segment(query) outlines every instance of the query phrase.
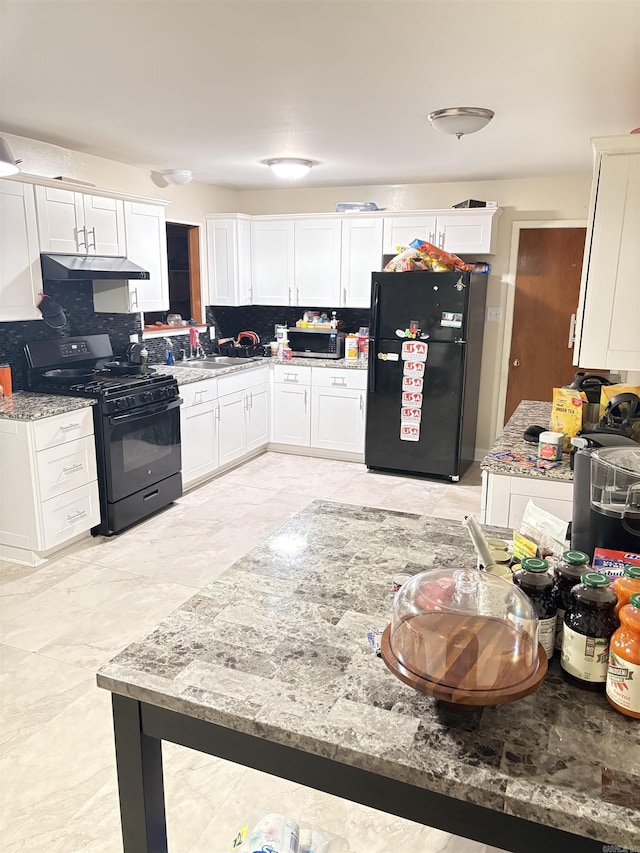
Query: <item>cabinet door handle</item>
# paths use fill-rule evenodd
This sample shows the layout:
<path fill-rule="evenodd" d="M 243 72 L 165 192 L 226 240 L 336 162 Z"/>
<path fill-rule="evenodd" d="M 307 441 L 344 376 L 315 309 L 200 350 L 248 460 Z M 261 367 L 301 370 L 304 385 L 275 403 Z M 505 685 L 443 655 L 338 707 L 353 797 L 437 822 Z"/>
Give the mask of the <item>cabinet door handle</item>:
<path fill-rule="evenodd" d="M 291 305 L 292 303 L 292 289 L 293 288 L 289 287 L 288 292 L 288 304 Z"/>
<path fill-rule="evenodd" d="M 66 518 L 68 523 L 74 523 L 83 517 L 87 515 L 87 510 L 79 510 L 74 513 L 67 514 Z"/>
<path fill-rule="evenodd" d="M 439 232 L 439 241 L 438 246 L 439 244 L 440 248 L 444 248 L 445 237 L 445 233 L 443 232 Z"/>
<path fill-rule="evenodd" d="M 253 396 L 251 391 L 250 394 L 250 407 L 253 408 Z"/>
<path fill-rule="evenodd" d="M 347 289 L 345 286 L 343 289 L 343 307 L 346 307 L 347 299 Z"/>
<path fill-rule="evenodd" d="M 285 382 L 290 382 L 297 383 L 298 381 L 298 375 L 294 374 L 286 373 L 284 379 Z"/>
<path fill-rule="evenodd" d="M 249 407 L 249 397 L 247 394 L 244 399 L 244 408 L 245 412 L 248 411 Z"/>
<path fill-rule="evenodd" d="M 81 463 L 76 463 L 68 467 L 64 467 L 62 468 L 62 472 L 67 475 L 75 471 L 80 470 L 84 467 Z"/>
<path fill-rule="evenodd" d="M 307 407 L 308 393 L 306 388 L 304 391 L 304 401 L 305 413 L 307 409 Z"/>
<path fill-rule="evenodd" d="M 300 303 L 299 288 L 296 288 L 296 305 L 299 305 Z"/>
<path fill-rule="evenodd" d="M 87 233 L 91 233 L 93 236 L 93 243 L 87 246 L 87 250 L 93 249 L 96 250 L 96 238 L 95 227 L 94 227 Z"/>
<path fill-rule="evenodd" d="M 570 320 L 570 324 L 568 340 L 568 345 L 567 345 L 570 349 L 574 346 L 575 338 L 576 314 L 572 313 Z"/>
<path fill-rule="evenodd" d="M 65 432 L 73 429 L 77 429 L 81 427 L 79 423 L 70 423 L 72 424 L 63 425 L 60 427 L 60 431 Z"/>
<path fill-rule="evenodd" d="M 429 241 L 432 245 L 435 244 L 435 232 L 429 232 L 428 237 L 428 243 Z"/>
<path fill-rule="evenodd" d="M 131 296 L 131 308 L 137 310 L 139 309 L 138 292 L 137 287 L 133 287 L 130 292 Z"/>
<path fill-rule="evenodd" d="M 216 407 L 215 414 L 215 419 L 216 421 L 220 421 L 220 406 L 219 403 Z"/>
<path fill-rule="evenodd" d="M 362 394 L 360 394 L 360 410 L 362 414 L 364 411 L 364 398 Z"/>
<path fill-rule="evenodd" d="M 87 228 L 83 227 L 76 230 L 76 238 L 78 249 L 83 245 L 87 251 L 87 244 L 86 240 L 87 234 L 86 229 Z M 84 240 L 79 240 L 80 232 L 84 232 Z"/>
<path fill-rule="evenodd" d="M 346 378 L 342 377 L 334 376 L 332 378 L 332 386 L 346 387 L 347 383 Z"/>

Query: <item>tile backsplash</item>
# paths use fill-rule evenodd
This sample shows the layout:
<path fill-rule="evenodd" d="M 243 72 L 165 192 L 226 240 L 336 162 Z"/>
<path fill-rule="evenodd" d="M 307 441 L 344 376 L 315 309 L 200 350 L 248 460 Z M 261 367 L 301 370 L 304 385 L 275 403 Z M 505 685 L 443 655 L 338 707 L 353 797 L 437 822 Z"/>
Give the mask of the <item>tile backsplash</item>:
<path fill-rule="evenodd" d="M 129 342 L 129 335 L 141 331 L 140 314 L 118 314 L 98 313 L 94 311 L 91 281 L 67 282 L 45 281 L 43 291 L 62 307 L 67 317 L 67 324 L 61 331 L 50 328 L 43 320 L 0 322 L 0 362 L 11 365 L 13 390 L 25 390 L 27 382 L 27 368 L 24 352 L 24 344 L 36 340 L 107 333 L 110 337 L 115 356 L 123 355 Z M 206 311 L 206 323 L 216 325 L 216 337 L 236 337 L 238 333 L 247 330 L 255 331 L 264 343 L 274 339 L 274 325 L 279 324 L 294 325 L 306 310 L 330 311 L 331 309 L 312 307 L 245 306 L 237 307 L 207 306 Z M 369 313 L 368 309 L 341 309 L 336 312 L 343 323 L 342 328 L 345 332 L 357 331 L 360 326 L 369 326 Z M 164 363 L 167 344 L 162 337 L 145 340 L 150 363 Z M 189 347 L 188 334 L 171 337 L 177 360 L 179 349 Z M 207 336 L 201 334 L 201 343 L 208 354 L 214 351 L 214 345 Z"/>

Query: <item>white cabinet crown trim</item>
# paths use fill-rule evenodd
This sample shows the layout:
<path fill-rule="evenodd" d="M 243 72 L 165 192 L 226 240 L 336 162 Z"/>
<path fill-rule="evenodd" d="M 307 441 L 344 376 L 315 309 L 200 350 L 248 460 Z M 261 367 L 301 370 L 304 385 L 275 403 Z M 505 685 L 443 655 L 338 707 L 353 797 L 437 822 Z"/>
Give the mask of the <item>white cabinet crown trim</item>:
<path fill-rule="evenodd" d="M 153 197 L 148 197 L 91 185 L 83 182 L 66 181 L 23 173 L 16 174 L 2 179 L 25 183 L 70 190 L 87 195 L 92 195 L 157 205 L 168 206 L 172 201 Z"/>

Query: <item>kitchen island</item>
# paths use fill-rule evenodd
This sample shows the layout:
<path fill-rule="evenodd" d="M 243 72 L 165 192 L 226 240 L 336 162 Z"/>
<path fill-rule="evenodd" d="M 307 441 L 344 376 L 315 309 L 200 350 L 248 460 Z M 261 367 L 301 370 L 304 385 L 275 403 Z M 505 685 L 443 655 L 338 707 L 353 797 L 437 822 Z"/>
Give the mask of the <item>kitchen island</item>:
<path fill-rule="evenodd" d="M 384 628 L 392 613 L 392 576 L 398 572 L 413 573 L 432 566 L 472 566 L 476 561 L 467 532 L 458 522 L 317 500 L 162 622 L 148 637 L 128 647 L 98 672 L 98 685 L 112 692 L 121 808 L 125 853 L 157 853 L 167 850 L 160 741 L 169 740 L 400 816 L 519 853 L 546 849 L 574 853 L 601 853 L 603 843 L 630 849 L 640 846 L 639 726 L 611 709 L 603 695 L 582 691 L 565 682 L 555 660 L 538 691 L 513 704 L 465 712 L 447 710 L 398 681 L 371 650 L 366 638 L 367 628 Z"/>
<path fill-rule="evenodd" d="M 481 462 L 482 480 L 482 501 L 481 522 L 513 529 L 518 527 L 528 501 L 533 500 L 537 505 L 567 522 L 572 519 L 573 473 L 570 466 L 570 454 L 564 452 L 558 466 L 547 470 L 528 467 L 495 458 L 495 454 L 504 452 L 537 456 L 537 444 L 526 442 L 522 436 L 529 426 L 537 425 L 549 430 L 552 404 L 548 402 L 530 401 L 521 401 L 489 452 Z"/>

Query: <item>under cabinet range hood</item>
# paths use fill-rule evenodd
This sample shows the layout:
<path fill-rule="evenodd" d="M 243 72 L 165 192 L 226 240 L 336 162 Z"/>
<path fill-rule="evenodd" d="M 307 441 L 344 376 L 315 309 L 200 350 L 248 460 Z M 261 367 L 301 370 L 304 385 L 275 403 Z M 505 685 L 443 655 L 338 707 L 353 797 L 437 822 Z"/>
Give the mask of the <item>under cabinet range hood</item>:
<path fill-rule="evenodd" d="M 124 257 L 92 255 L 40 253 L 43 279 L 55 281 L 106 280 L 150 280 L 150 273 Z"/>

